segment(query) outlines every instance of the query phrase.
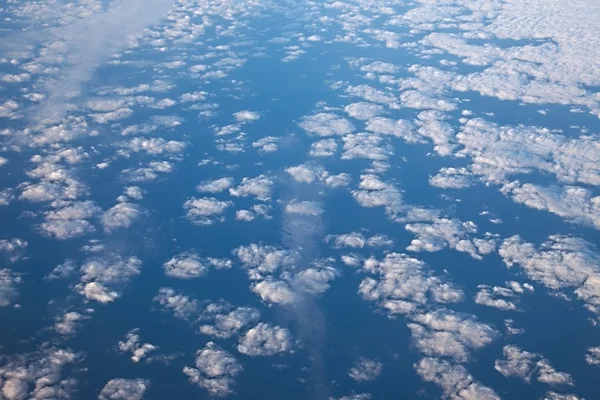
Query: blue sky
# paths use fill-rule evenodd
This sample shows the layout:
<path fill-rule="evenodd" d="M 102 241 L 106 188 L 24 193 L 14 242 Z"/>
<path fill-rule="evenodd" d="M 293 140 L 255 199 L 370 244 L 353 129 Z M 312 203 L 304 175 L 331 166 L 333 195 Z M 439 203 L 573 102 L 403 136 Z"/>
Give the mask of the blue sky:
<path fill-rule="evenodd" d="M 0 10 L 0 218 L 0 399 L 62 399 L 263 398 L 373 400 L 392 398 L 495 399 L 593 399 L 599 388 L 595 378 L 600 361 L 597 325 L 600 303 L 600 173 L 599 22 L 597 7 L 589 0 L 566 3 L 542 1 L 345 1 L 305 2 L 252 0 L 204 2 L 187 0 L 51 2 L 12 2 Z"/>

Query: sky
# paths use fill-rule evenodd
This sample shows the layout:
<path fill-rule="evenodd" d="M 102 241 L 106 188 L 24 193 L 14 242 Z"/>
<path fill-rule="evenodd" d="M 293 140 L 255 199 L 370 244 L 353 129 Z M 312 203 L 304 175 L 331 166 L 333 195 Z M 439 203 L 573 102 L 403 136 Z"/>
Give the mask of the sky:
<path fill-rule="evenodd" d="M 590 400 L 597 397 L 600 362 L 600 77 L 600 9 L 592 0 L 414 0 L 293 1 L 289 0 L 80 0 L 13 0 L 0 8 L 0 400 L 83 399 L 115 400 L 212 398 L 349 400 L 410 399 L 503 399 Z"/>

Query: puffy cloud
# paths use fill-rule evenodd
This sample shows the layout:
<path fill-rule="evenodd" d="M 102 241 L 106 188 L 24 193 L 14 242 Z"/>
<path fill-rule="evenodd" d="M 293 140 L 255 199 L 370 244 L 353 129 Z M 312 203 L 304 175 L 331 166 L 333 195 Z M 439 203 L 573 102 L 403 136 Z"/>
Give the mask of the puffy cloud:
<path fill-rule="evenodd" d="M 253 292 L 257 293 L 263 301 L 283 305 L 288 305 L 294 303 L 297 299 L 297 294 L 293 291 L 291 289 L 287 283 L 282 281 L 264 280 L 254 284 L 253 284 L 251 288 Z"/>
<path fill-rule="evenodd" d="M 80 293 L 90 300 L 94 300 L 103 303 L 111 302 L 120 296 L 119 292 L 108 288 L 112 286 L 121 286 L 135 276 L 140 275 L 141 261 L 135 257 L 124 258 L 114 255 L 113 256 L 90 258 L 80 267 L 81 277 L 81 283 L 75 287 Z"/>
<path fill-rule="evenodd" d="M 361 180 L 359 186 L 359 190 L 352 191 L 353 196 L 359 205 L 369 208 L 378 207 L 384 207 L 389 217 L 395 220 L 399 213 L 403 210 L 402 197 L 400 191 L 391 185 L 383 182 L 375 175 L 361 175 Z"/>
<path fill-rule="evenodd" d="M 355 130 L 355 126 L 348 120 L 335 114 L 329 113 L 319 113 L 310 116 L 304 117 L 302 121 L 299 125 L 300 127 L 309 133 L 319 136 L 328 136 L 345 135 L 351 133 Z"/>
<path fill-rule="evenodd" d="M 363 99 L 368 102 L 382 104 L 386 105 L 389 109 L 397 109 L 401 108 L 401 107 L 397 99 L 397 95 L 393 93 L 385 92 L 374 88 L 368 85 L 361 85 L 353 86 L 351 85 L 346 88 L 346 93 L 353 97 L 358 97 Z"/>
<path fill-rule="evenodd" d="M 171 154 L 177 154 L 182 152 L 186 146 L 185 142 L 171 140 L 167 141 L 161 138 L 145 138 L 137 137 L 121 144 L 120 146 L 124 151 L 139 152 L 145 152 L 152 155 Z"/>
<path fill-rule="evenodd" d="M 384 111 L 383 107 L 377 104 L 370 103 L 364 102 L 356 102 L 358 103 L 353 103 L 345 107 L 345 111 L 350 117 L 361 120 L 368 120 L 379 115 Z"/>
<path fill-rule="evenodd" d="M 251 122 L 259 119 L 260 115 L 256 112 L 251 111 L 247 110 L 243 110 L 245 111 L 241 111 L 234 113 L 234 116 L 237 121 L 242 123 L 247 122 Z"/>
<path fill-rule="evenodd" d="M 427 304 L 430 299 L 438 303 L 454 303 L 462 301 L 464 296 L 463 291 L 437 277 L 433 276 L 427 268 L 425 263 L 421 261 L 403 254 L 395 253 L 386 254 L 384 259 L 380 261 L 374 258 L 370 258 L 364 261 L 362 269 L 369 274 L 379 274 L 379 279 L 367 277 L 359 284 L 359 293 L 367 300 L 376 301 L 391 314 L 405 314 L 414 312 L 419 306 Z"/>
<path fill-rule="evenodd" d="M 586 356 L 586 362 L 591 365 L 600 365 L 600 347 L 589 347 Z"/>
<path fill-rule="evenodd" d="M 284 265 L 288 265 L 294 261 L 290 252 L 272 246 L 253 244 L 245 246 L 241 246 L 233 250 L 233 254 L 238 257 L 239 260 L 248 271 L 250 279 L 257 280 L 263 279 L 264 276 L 271 275 Z"/>
<path fill-rule="evenodd" d="M 498 251 L 508 268 L 516 265 L 520 265 L 529 278 L 541 283 L 551 290 L 556 291 L 567 289 L 572 290 L 579 299 L 585 302 L 587 308 L 596 313 L 600 312 L 600 258 L 591 244 L 583 239 L 557 235 L 553 235 L 538 248 L 533 244 L 525 242 L 518 236 L 514 236 L 505 240 Z"/>
<path fill-rule="evenodd" d="M 243 178 L 241 182 L 237 187 L 229 189 L 229 193 L 233 196 L 238 197 L 244 197 L 253 196 L 262 201 L 269 201 L 274 183 L 272 179 L 265 175 L 261 175 L 254 178 Z"/>
<path fill-rule="evenodd" d="M 480 285 L 478 287 L 479 290 L 475 297 L 475 303 L 507 311 L 514 311 L 518 309 L 516 303 L 519 295 L 525 292 L 531 292 L 535 289 L 531 285 L 526 283 L 522 285 L 517 282 L 512 281 L 507 283 L 507 287 Z"/>
<path fill-rule="evenodd" d="M 23 256 L 24 250 L 28 247 L 28 242 L 22 239 L 18 238 L 14 238 L 10 239 L 0 239 L 0 253 L 5 253 L 5 254 L 11 262 L 15 262 L 19 260 Z"/>
<path fill-rule="evenodd" d="M 510 195 L 515 202 L 521 203 L 538 210 L 548 211 L 557 215 L 571 222 L 587 225 L 600 229 L 600 196 L 593 196 L 593 192 L 584 188 L 575 186 L 566 186 L 562 187 L 556 186 L 545 187 L 533 184 L 521 184 L 518 180 L 505 185 L 501 188 L 503 193 Z"/>
<path fill-rule="evenodd" d="M 531 378 L 535 373 L 538 381 L 551 385 L 573 385 L 573 381 L 569 374 L 556 371 L 545 358 L 538 354 L 525 351 L 514 345 L 508 345 L 503 348 L 504 359 L 495 361 L 495 369 L 506 377 L 518 377 L 529 383 Z"/>
<path fill-rule="evenodd" d="M 109 380 L 101 391 L 99 396 L 99 400 L 142 400 L 146 391 L 149 386 L 149 381 L 142 379 L 131 379 L 118 378 Z"/>
<path fill-rule="evenodd" d="M 440 169 L 438 174 L 430 178 L 429 182 L 432 186 L 444 189 L 460 189 L 468 187 L 473 184 L 472 174 L 467 168 L 455 168 L 448 167 Z"/>
<path fill-rule="evenodd" d="M 140 207 L 134 204 L 126 202 L 120 202 L 102 214 L 102 223 L 105 231 L 110 232 L 118 229 L 130 227 L 133 223 L 133 221 L 139 217 L 141 213 Z"/>
<path fill-rule="evenodd" d="M 383 369 L 383 366 L 381 362 L 362 357 L 357 360 L 357 361 L 353 367 L 349 370 L 349 376 L 353 379 L 358 382 L 363 382 L 375 380 L 381 373 Z"/>
<path fill-rule="evenodd" d="M 256 148 L 261 154 L 270 153 L 280 150 L 278 144 L 281 139 L 277 137 L 269 136 L 258 140 L 252 143 L 252 147 Z"/>
<path fill-rule="evenodd" d="M 393 149 L 381 136 L 362 132 L 360 133 L 345 135 L 343 138 L 344 145 L 343 146 L 344 151 L 342 154 L 341 158 L 345 160 L 358 159 L 365 159 L 377 161 L 384 161 L 394 154 Z"/>
<path fill-rule="evenodd" d="M 187 279 L 199 277 L 207 273 L 208 268 L 203 263 L 201 258 L 196 253 L 190 252 L 184 252 L 174 257 L 163 264 L 163 267 L 167 276 L 179 278 L 183 279 Z"/>
<path fill-rule="evenodd" d="M 309 155 L 313 157 L 328 157 L 332 156 L 336 153 L 338 146 L 337 142 L 333 139 L 323 139 L 315 142 L 311 144 L 311 149 L 310 147 Z"/>
<path fill-rule="evenodd" d="M 440 217 L 436 212 L 428 210 L 413 208 L 408 211 L 406 220 L 412 222 L 405 225 L 405 229 L 410 232 L 415 234 L 415 237 L 407 248 L 408 251 L 419 252 L 425 251 L 432 252 L 436 252 L 448 247 L 460 252 L 465 252 L 475 259 L 482 259 L 482 256 L 490 253 L 495 250 L 496 245 L 496 241 L 495 237 L 489 235 L 485 238 L 471 238 L 477 231 L 477 226 L 471 221 L 463 222 L 455 219 L 451 219 Z"/>
<path fill-rule="evenodd" d="M 242 353 L 251 356 L 271 356 L 276 354 L 290 352 L 293 347 L 293 341 L 289 330 L 278 326 L 274 326 L 264 323 L 260 323 L 247 331 L 240 339 L 237 349 Z"/>
<path fill-rule="evenodd" d="M 415 366 L 417 373 L 426 381 L 435 383 L 441 387 L 444 394 L 444 398 L 455 400 L 469 400 L 473 399 L 484 400 L 500 400 L 500 397 L 490 388 L 483 385 L 476 381 L 462 365 L 454 365 L 446 361 L 433 358 L 427 357 L 420 360 Z"/>
<path fill-rule="evenodd" d="M 208 225 L 212 224 L 217 220 L 223 220 L 222 215 L 226 209 L 232 205 L 232 202 L 228 201 L 220 201 L 213 197 L 208 198 L 192 198 L 186 201 L 183 206 L 186 212 L 186 217 L 193 223 L 199 225 Z"/>
<path fill-rule="evenodd" d="M 286 171 L 295 181 L 309 184 L 313 183 L 317 181 L 321 181 L 327 177 L 328 173 L 322 168 L 318 166 L 314 165 L 306 164 L 301 164 L 303 165 L 294 166 L 286 168 Z"/>
<path fill-rule="evenodd" d="M 118 345 L 119 351 L 124 352 L 131 352 L 131 360 L 135 363 L 137 363 L 148 356 L 149 353 L 158 350 L 158 346 L 156 346 L 150 343 L 141 343 L 139 333 L 139 329 L 133 329 L 127 333 L 124 341 L 119 341 Z"/>
<path fill-rule="evenodd" d="M 16 288 L 16 284 L 20 282 L 21 278 L 8 269 L 0 269 L 0 307 L 6 307 L 10 305 L 18 293 Z"/>
<path fill-rule="evenodd" d="M 427 356 L 434 357 L 448 357 L 458 362 L 465 362 L 469 359 L 471 350 L 481 348 L 492 342 L 499 334 L 490 326 L 478 321 L 472 316 L 459 314 L 446 309 L 440 309 L 422 314 L 416 314 L 412 319 L 416 322 L 408 324 L 416 347 Z"/>
<path fill-rule="evenodd" d="M 195 189 L 200 192 L 218 193 L 229 189 L 233 184 L 233 178 L 229 177 L 220 178 L 215 180 L 209 181 L 205 181 L 200 184 Z"/>
<path fill-rule="evenodd" d="M 240 363 L 228 352 L 222 349 L 212 342 L 208 342 L 204 348 L 197 351 L 195 363 L 195 368 L 191 367 L 184 367 L 183 371 L 188 377 L 190 382 L 206 389 L 211 396 L 223 397 L 232 394 L 235 381 L 234 379 L 243 369 Z"/>
<path fill-rule="evenodd" d="M 196 316 L 199 312 L 199 306 L 197 300 L 191 298 L 183 294 L 175 292 L 175 290 L 167 287 L 159 288 L 158 294 L 154 297 L 154 301 L 160 304 L 163 308 L 171 311 L 178 318 L 186 320 Z"/>
<path fill-rule="evenodd" d="M 54 328 L 56 332 L 62 335 L 70 335 L 74 334 L 79 324 L 84 320 L 90 318 L 77 312 L 72 311 L 66 313 L 59 318 L 54 325 Z"/>
<path fill-rule="evenodd" d="M 49 347 L 33 353 L 4 357 L 3 362 L 0 366 L 0 393 L 6 400 L 43 399 L 51 399 L 64 400 L 72 398 L 76 388 L 76 379 L 62 377 L 63 370 L 82 359 L 81 355 L 68 350 Z"/>
<path fill-rule="evenodd" d="M 142 182 L 151 181 L 156 179 L 162 174 L 171 173 L 173 170 L 173 164 L 167 161 L 154 161 L 149 163 L 147 167 L 145 167 L 134 169 L 129 168 L 122 171 L 122 175 L 124 180 L 128 182 Z"/>
<path fill-rule="evenodd" d="M 200 333 L 222 339 L 230 338 L 248 325 L 257 321 L 260 315 L 259 311 L 250 307 L 239 307 L 235 308 L 227 303 L 223 302 L 208 304 L 203 311 L 201 317 L 202 321 L 211 321 L 213 324 L 204 324 L 200 326 Z"/>
<path fill-rule="evenodd" d="M 125 189 L 123 193 L 123 194 L 134 200 L 139 200 L 143 199 L 144 193 L 144 192 L 140 187 L 136 186 L 131 186 L 126 188 Z"/>
<path fill-rule="evenodd" d="M 373 117 L 367 121 L 365 129 L 371 132 L 382 135 L 388 135 L 402 139 L 410 143 L 416 143 L 421 141 L 420 137 L 415 134 L 413 125 L 409 122 L 404 120 L 394 120 L 382 117 Z"/>

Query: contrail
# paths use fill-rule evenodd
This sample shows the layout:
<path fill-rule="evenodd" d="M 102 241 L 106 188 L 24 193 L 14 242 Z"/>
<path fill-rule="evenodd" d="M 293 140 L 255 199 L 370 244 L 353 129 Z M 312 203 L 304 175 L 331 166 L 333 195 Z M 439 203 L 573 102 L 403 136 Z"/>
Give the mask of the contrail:
<path fill-rule="evenodd" d="M 318 258 L 319 252 L 319 243 L 324 233 L 324 226 L 321 214 L 322 205 L 319 200 L 323 192 L 318 184 L 310 185 L 287 181 L 289 197 L 285 207 L 302 202 L 309 202 L 316 212 L 306 213 L 284 212 L 283 219 L 283 244 L 292 254 L 294 260 L 289 272 L 295 275 L 309 267 L 311 262 Z M 310 356 L 312 380 L 312 399 L 325 400 L 329 398 L 329 388 L 325 379 L 325 363 L 324 359 L 325 345 L 326 321 L 322 310 L 318 307 L 316 295 L 296 280 L 292 279 L 290 283 L 292 290 L 295 294 L 296 299 L 291 305 L 287 306 L 298 334 Z"/>

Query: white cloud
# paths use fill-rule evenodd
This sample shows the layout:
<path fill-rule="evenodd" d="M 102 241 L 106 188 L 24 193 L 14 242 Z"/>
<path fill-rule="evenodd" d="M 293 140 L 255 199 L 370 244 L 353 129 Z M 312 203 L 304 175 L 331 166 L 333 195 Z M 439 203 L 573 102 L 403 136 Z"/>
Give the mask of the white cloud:
<path fill-rule="evenodd" d="M 400 191 L 391 185 L 383 182 L 375 175 L 361 175 L 361 180 L 359 186 L 359 190 L 352 191 L 353 196 L 359 205 L 369 208 L 378 207 L 384 207 L 389 217 L 395 220 L 399 213 L 403 210 L 402 197 Z"/>
<path fill-rule="evenodd" d="M 175 292 L 175 289 L 164 287 L 159 289 L 158 294 L 154 297 L 154 301 L 160 304 L 163 308 L 171 311 L 178 318 L 186 320 L 190 319 L 199 313 L 199 309 L 198 302 L 183 294 Z"/>
<path fill-rule="evenodd" d="M 119 341 L 118 345 L 119 351 L 123 352 L 127 352 L 131 353 L 131 358 L 132 362 L 137 363 L 147 357 L 149 353 L 158 350 L 158 346 L 156 346 L 150 343 L 141 343 L 139 333 L 139 329 L 133 329 L 127 333 L 124 341 Z"/>
<path fill-rule="evenodd" d="M 146 391 L 149 386 L 149 381 L 142 379 L 131 379 L 118 378 L 109 380 L 101 391 L 99 396 L 99 400 L 142 400 Z"/>
<path fill-rule="evenodd" d="M 600 365 L 600 347 L 589 347 L 585 358 L 587 363 L 591 365 Z"/>
<path fill-rule="evenodd" d="M 245 111 L 241 111 L 234 113 L 234 116 L 237 121 L 243 123 L 247 122 L 251 122 L 259 119 L 260 115 L 256 112 L 251 111 L 247 110 L 243 110 Z"/>
<path fill-rule="evenodd" d="M 490 388 L 483 385 L 476 381 L 462 365 L 454 365 L 446 361 L 433 358 L 427 357 L 420 360 L 415 366 L 417 372 L 423 380 L 435 383 L 441 387 L 444 394 L 444 398 L 455 400 L 500 400 L 500 397 Z"/>
<path fill-rule="evenodd" d="M 262 201 L 269 201 L 274 183 L 272 179 L 265 175 L 261 175 L 254 178 L 243 178 L 241 182 L 237 187 L 229 189 L 229 193 L 233 196 L 238 197 L 244 197 L 253 196 Z"/>
<path fill-rule="evenodd" d="M 355 126 L 348 120 L 335 114 L 329 113 L 319 113 L 310 116 L 304 117 L 302 121 L 299 125 L 300 127 L 309 133 L 319 136 L 328 136 L 345 135 L 351 133 L 355 130 Z"/>
<path fill-rule="evenodd" d="M 78 326 L 84 320 L 90 318 L 77 312 L 71 311 L 66 313 L 56 320 L 56 323 L 54 324 L 54 328 L 56 332 L 62 335 L 70 335 L 74 334 Z"/>
<path fill-rule="evenodd" d="M 380 136 L 363 132 L 355 134 L 350 134 L 343 137 L 344 146 L 343 147 L 344 151 L 341 157 L 344 160 L 359 159 L 365 159 L 377 161 L 384 161 L 394 154 L 392 146 Z"/>
<path fill-rule="evenodd" d="M 518 296 L 526 291 L 531 292 L 534 290 L 532 286 L 526 283 L 522 285 L 515 281 L 507 282 L 507 287 L 480 285 L 478 287 L 479 290 L 475 297 L 475 303 L 507 311 L 514 311 L 518 309 L 516 303 L 518 300 Z"/>
<path fill-rule="evenodd" d="M 135 257 L 124 258 L 112 255 L 114 256 L 90 258 L 80 267 L 81 277 L 81 283 L 75 287 L 81 294 L 90 300 L 94 300 L 103 303 L 112 302 L 121 295 L 118 291 L 109 289 L 112 286 L 120 286 L 127 282 L 132 278 L 140 274 L 141 260 Z"/>
<path fill-rule="evenodd" d="M 252 285 L 252 291 L 259 295 L 262 300 L 271 303 L 283 305 L 288 305 L 294 303 L 297 298 L 297 294 L 293 291 L 292 291 L 287 283 L 282 281 L 264 280 Z"/>
<path fill-rule="evenodd" d="M 383 369 L 382 363 L 376 360 L 372 360 L 364 357 L 360 357 L 357 361 L 353 367 L 349 370 L 349 376 L 356 381 L 359 382 L 373 381 L 380 375 Z"/>
<path fill-rule="evenodd" d="M 190 252 L 185 252 L 180 254 L 179 254 L 163 264 L 163 267 L 167 276 L 185 279 L 200 277 L 207 273 L 208 269 L 203 263 L 203 261 L 196 253 Z"/>
<path fill-rule="evenodd" d="M 285 212 L 291 214 L 296 214 L 314 216 L 322 215 L 323 211 L 321 204 L 317 202 L 311 201 L 293 201 L 286 204 L 285 208 Z"/>
<path fill-rule="evenodd" d="M 270 153 L 274 152 L 279 150 L 278 143 L 280 142 L 280 138 L 271 136 L 267 136 L 256 141 L 252 143 L 252 147 L 256 148 L 261 154 Z"/>
<path fill-rule="evenodd" d="M 377 104 L 370 103 L 364 102 L 356 102 L 358 103 L 353 103 L 345 107 L 345 111 L 350 117 L 361 120 L 368 120 L 379 115 L 384 111 L 383 107 Z"/>
<path fill-rule="evenodd" d="M 421 141 L 420 137 L 414 132 L 414 127 L 410 122 L 403 120 L 394 120 L 382 117 L 373 117 L 367 121 L 365 129 L 371 132 L 382 135 L 388 135 L 402 139 L 410 143 L 417 143 Z"/>
<path fill-rule="evenodd" d="M 152 155 L 171 154 L 177 154 L 182 152 L 186 146 L 185 142 L 170 140 L 168 141 L 161 138 L 149 138 L 135 137 L 126 142 L 121 143 L 120 146 L 127 155 L 127 151 L 136 152 L 145 152 Z"/>
<path fill-rule="evenodd" d="M 233 178 L 229 177 L 220 178 L 215 180 L 208 181 L 204 181 L 196 187 L 196 190 L 200 192 L 218 193 L 226 190 L 230 188 L 233 184 Z"/>
<path fill-rule="evenodd" d="M 256 322 L 260 316 L 260 312 L 254 308 L 248 307 L 239 307 L 235 308 L 227 303 L 220 302 L 218 303 L 212 303 L 206 306 L 202 313 L 201 318 L 204 321 L 211 321 L 213 324 L 204 324 L 200 326 L 200 332 L 206 335 L 212 336 L 217 338 L 226 339 L 231 337 L 250 324 Z"/>
<path fill-rule="evenodd" d="M 183 206 L 186 212 L 186 217 L 193 223 L 199 225 L 210 225 L 217 221 L 221 221 L 225 218 L 221 216 L 233 203 L 229 201 L 221 201 L 211 197 L 209 198 L 192 198 L 186 201 Z"/>
<path fill-rule="evenodd" d="M 110 232 L 118 229 L 130 227 L 137 218 L 141 215 L 141 211 L 138 205 L 126 202 L 121 202 L 106 211 L 102 216 L 102 223 L 105 231 Z"/>
<path fill-rule="evenodd" d="M 413 319 L 416 323 L 408 323 L 415 346 L 424 354 L 431 357 L 448 357 L 457 362 L 465 362 L 469 360 L 471 350 L 481 348 L 492 342 L 499 334 L 490 326 L 480 322 L 473 316 L 460 314 L 446 309 L 440 309 L 435 311 L 414 315 Z"/>
<path fill-rule="evenodd" d="M 468 187 L 472 185 L 473 181 L 472 176 L 474 175 L 469 170 L 463 167 L 457 168 L 446 167 L 439 170 L 437 175 L 430 178 L 429 182 L 432 186 L 444 189 L 460 189 Z"/>
<path fill-rule="evenodd" d="M 270 356 L 281 353 L 286 353 L 291 351 L 293 347 L 293 340 L 290 333 L 287 329 L 278 326 L 274 326 L 264 323 L 260 323 L 247 331 L 240 339 L 237 349 L 242 353 L 251 356 Z"/>
<path fill-rule="evenodd" d="M 129 168 L 122 171 L 123 179 L 129 182 L 144 182 L 153 180 L 157 179 L 160 175 L 159 174 L 171 173 L 173 170 L 173 164 L 167 161 L 154 161 L 149 163 L 147 167 L 145 167 L 134 169 Z"/>
<path fill-rule="evenodd" d="M 537 381 L 551 385 L 573 385 L 573 381 L 569 374 L 556 371 L 545 358 L 538 354 L 525 351 L 514 345 L 508 345 L 503 348 L 504 359 L 495 361 L 495 369 L 503 375 L 507 377 L 517 377 L 529 383 L 531 379 L 535 374 Z"/>
<path fill-rule="evenodd" d="M 596 313 L 600 313 L 600 258 L 591 244 L 582 239 L 556 235 L 552 235 L 547 241 L 537 248 L 533 244 L 525 242 L 518 236 L 514 236 L 505 240 L 500 247 L 499 252 L 505 263 L 509 268 L 515 265 L 520 265 L 529 278 L 542 284 L 552 291 L 571 290 L 576 296 L 585 303 L 587 308 Z"/>
<path fill-rule="evenodd" d="M 15 286 L 22 280 L 19 276 L 14 274 L 11 270 L 7 269 L 0 269 L 0 307 L 6 307 L 12 304 L 13 300 L 17 296 L 18 292 Z"/>
<path fill-rule="evenodd" d="M 43 399 L 50 399 L 63 400 L 70 399 L 75 393 L 77 381 L 72 378 L 66 378 L 62 376 L 63 370 L 81 360 L 82 356 L 69 350 L 60 349 L 53 347 L 45 347 L 44 349 L 31 353 L 6 356 L 0 370 L 0 393 L 6 400 Z"/>
<path fill-rule="evenodd" d="M 197 351 L 196 355 L 195 368 L 189 367 L 184 367 L 183 371 L 188 377 L 190 382 L 206 389 L 211 396 L 223 397 L 232 394 L 234 391 L 235 378 L 243 369 L 240 363 L 228 352 L 222 349 L 213 342 L 208 342 L 204 348 Z"/>
<path fill-rule="evenodd" d="M 360 283 L 358 292 L 367 300 L 379 302 L 380 306 L 385 309 L 391 314 L 404 314 L 413 312 L 420 306 L 427 304 L 430 299 L 438 303 L 454 303 L 461 302 L 464 297 L 462 290 L 431 274 L 424 262 L 403 254 L 395 253 L 386 254 L 384 259 L 380 261 L 372 257 L 364 260 L 362 268 L 366 273 L 379 275 L 378 279 L 367 277 Z"/>
<path fill-rule="evenodd" d="M 337 142 L 333 139 L 323 139 L 315 142 L 311 144 L 311 149 L 310 147 L 309 155 L 313 157 L 330 157 L 334 155 L 337 151 L 338 146 Z"/>

